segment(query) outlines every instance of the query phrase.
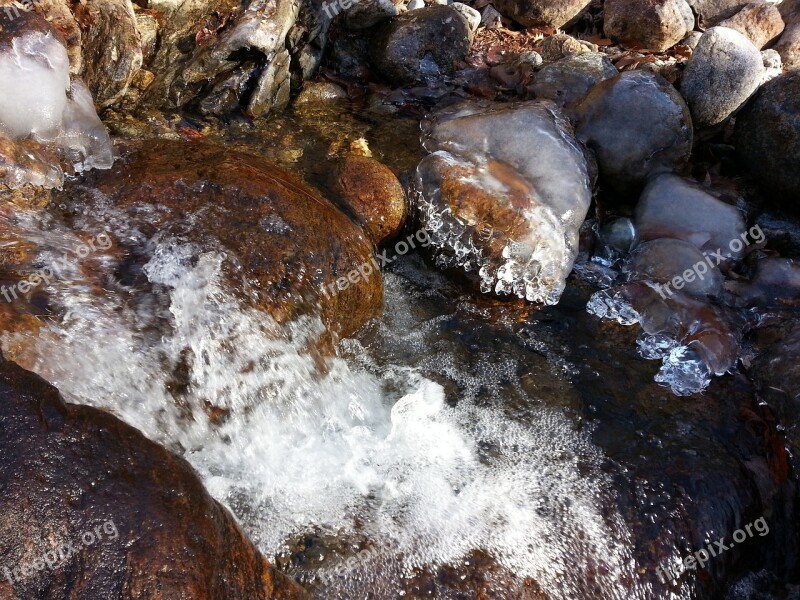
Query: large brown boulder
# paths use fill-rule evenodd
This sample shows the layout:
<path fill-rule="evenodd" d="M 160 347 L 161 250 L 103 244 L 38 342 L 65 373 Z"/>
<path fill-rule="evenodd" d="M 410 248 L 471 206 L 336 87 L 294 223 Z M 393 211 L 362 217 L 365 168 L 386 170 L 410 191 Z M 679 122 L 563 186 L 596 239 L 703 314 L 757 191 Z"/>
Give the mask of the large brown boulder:
<path fill-rule="evenodd" d="M 56 389 L 37 376 L 3 359 L 0 368 L 0 486 L 0 594 L 4 600 L 60 600 L 170 598 L 186 600 L 298 600 L 306 597 L 302 589 L 274 569 L 246 538 L 230 513 L 209 496 L 190 464 L 145 438 L 141 433 L 106 412 L 94 408 L 65 404 Z"/>
<path fill-rule="evenodd" d="M 332 336 L 347 336 L 381 310 L 383 287 L 373 256 L 373 248 L 365 233 L 334 206 L 296 176 L 256 156 L 233 152 L 221 147 L 197 143 L 155 142 L 133 152 L 104 174 L 87 179 L 54 199 L 53 207 L 64 206 L 67 221 L 80 213 L 83 226 L 98 232 L 108 228 L 106 202 L 146 228 L 146 236 L 173 235 L 194 244 L 201 251 L 225 251 L 228 255 L 224 267 L 228 288 L 244 301 L 268 313 L 282 323 L 304 314 L 319 313 Z M 126 237 L 115 241 L 114 247 L 142 261 L 150 260 L 148 245 Z"/>

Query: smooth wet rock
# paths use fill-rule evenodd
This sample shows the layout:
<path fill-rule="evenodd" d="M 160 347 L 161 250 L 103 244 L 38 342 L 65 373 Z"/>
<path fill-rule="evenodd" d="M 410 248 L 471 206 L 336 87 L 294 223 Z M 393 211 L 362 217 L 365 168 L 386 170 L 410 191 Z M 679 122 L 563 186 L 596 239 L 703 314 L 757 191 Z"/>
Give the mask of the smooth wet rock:
<path fill-rule="evenodd" d="M 569 125 L 551 102 L 530 102 L 518 104 L 461 104 L 435 115 L 426 125 L 423 144 L 431 153 L 418 165 L 414 186 L 422 226 L 429 232 L 437 266 L 466 274 L 486 293 L 512 295 L 532 301 L 553 304 L 558 301 L 578 250 L 578 232 L 591 202 L 591 168 Z"/>
<path fill-rule="evenodd" d="M 735 251 L 731 249 L 731 242 L 747 232 L 743 216 L 736 208 L 717 199 L 692 181 L 670 174 L 664 174 L 651 181 L 645 189 L 636 207 L 634 220 L 638 240 L 647 241 L 662 238 L 672 238 L 686 241 L 700 250 L 710 252 L 721 251 L 722 256 L 739 259 L 744 255 L 744 248 L 734 243 Z"/>
<path fill-rule="evenodd" d="M 743 167 L 770 193 L 766 200 L 772 205 L 783 206 L 794 211 L 800 210 L 800 171 L 797 167 L 800 162 L 800 71 L 795 70 L 784 74 L 765 84 L 737 118 L 735 137 L 737 154 Z"/>
<path fill-rule="evenodd" d="M 527 27 L 549 27 L 560 28 L 579 15 L 589 4 L 589 0 L 495 0 L 494 5 L 502 14 Z"/>
<path fill-rule="evenodd" d="M 195 600 L 221 600 L 235 598 L 258 600 L 298 600 L 308 597 L 301 588 L 273 568 L 246 537 L 231 514 L 210 496 L 190 465 L 107 412 L 90 407 L 65 404 L 57 390 L 42 379 L 4 359 L 0 365 L 0 450 L 4 459 L 0 465 L 0 566 L 11 574 L 12 583 L 5 574 L 0 580 L 0 597 L 9 600 L 45 598 L 52 600 L 75 600 L 93 598 L 183 598 Z M 58 558 L 52 568 L 42 558 Z M 60 561 L 59 548 L 69 555 Z"/>
<path fill-rule="evenodd" d="M 370 46 L 371 61 L 381 73 L 395 84 L 421 83 L 436 80 L 454 73 L 459 62 L 465 59 L 471 45 L 471 32 L 469 22 L 458 10 L 448 6 L 437 5 L 404 13 L 394 18 L 375 33 Z"/>
<path fill-rule="evenodd" d="M 544 67 L 535 74 L 533 83 L 529 88 L 537 97 L 551 100 L 562 106 L 570 106 L 582 101 L 593 87 L 603 81 L 617 75 L 618 71 L 611 61 L 603 53 L 585 53 L 566 57 Z"/>
<path fill-rule="evenodd" d="M 692 148 L 693 130 L 689 110 L 680 94 L 662 76 L 642 71 L 630 71 L 596 85 L 578 107 L 576 134 L 579 140 L 595 152 L 598 163 L 601 185 L 621 193 L 638 194 L 650 176 L 656 173 L 678 171 L 687 163 Z"/>
<path fill-rule="evenodd" d="M 677 239 L 662 238 L 640 243 L 633 251 L 625 267 L 631 281 L 652 281 L 663 286 L 668 285 L 668 291 L 677 291 L 699 298 L 719 295 L 724 278 L 718 269 L 709 267 L 705 256 L 696 246 L 688 242 Z M 699 264 L 702 269 L 696 269 Z"/>
<path fill-rule="evenodd" d="M 663 51 L 675 45 L 694 29 L 694 17 L 690 7 L 685 0 L 606 0 L 604 7 L 604 32 L 607 37 L 626 44 L 659 52 Z"/>
<path fill-rule="evenodd" d="M 724 20 L 718 25 L 738 31 L 750 40 L 757 48 L 761 49 L 774 40 L 783 32 L 785 25 L 776 5 L 765 3 L 753 3 L 745 6 L 734 16 Z"/>
<path fill-rule="evenodd" d="M 364 156 L 348 155 L 337 169 L 334 181 L 336 190 L 340 193 L 349 209 L 365 226 L 366 231 L 373 243 L 377 245 L 398 233 L 402 228 L 405 222 L 407 210 L 405 191 L 394 173 L 386 166 L 374 159 Z"/>
<path fill-rule="evenodd" d="M 713 27 L 703 35 L 686 67 L 681 84 L 681 90 L 690 108 L 695 126 L 704 127 L 716 125 L 722 122 L 742 107 L 763 81 L 765 74 L 765 70 L 760 52 L 746 37 L 737 31 L 723 27 Z"/>
<path fill-rule="evenodd" d="M 306 314 L 319 314 L 332 336 L 347 336 L 382 309 L 382 280 L 373 262 L 372 245 L 362 231 L 328 201 L 294 175 L 259 158 L 210 145 L 159 141 L 145 146 L 105 175 L 89 180 L 76 189 L 68 189 L 60 200 L 54 200 L 54 210 L 63 202 L 69 218 L 74 207 L 86 212 L 103 194 L 116 210 L 133 213 L 158 209 L 151 217 L 152 235 L 185 235 L 202 251 L 225 251 L 228 255 L 227 273 L 230 287 L 243 302 L 264 311 L 282 323 Z M 148 245 L 140 238 L 116 240 L 114 245 L 147 262 Z M 184 233 L 186 219 L 192 219 L 191 229 Z M 100 222 L 91 229 L 103 230 Z"/>

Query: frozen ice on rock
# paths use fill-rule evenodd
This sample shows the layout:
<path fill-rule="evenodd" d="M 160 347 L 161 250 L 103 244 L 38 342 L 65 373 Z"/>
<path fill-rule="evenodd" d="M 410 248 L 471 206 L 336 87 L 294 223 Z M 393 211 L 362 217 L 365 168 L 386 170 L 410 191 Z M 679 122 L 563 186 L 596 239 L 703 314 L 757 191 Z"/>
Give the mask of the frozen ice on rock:
<path fill-rule="evenodd" d="M 113 148 L 111 140 L 96 112 L 91 94 L 80 80 L 70 81 L 68 56 L 66 49 L 50 26 L 36 15 L 25 13 L 15 20 L 14 27 L 0 34 L 0 137 L 7 139 L 6 146 L 11 146 L 7 157 L 27 155 L 18 148 L 22 144 L 38 143 L 52 150 L 69 163 L 67 169 L 79 172 L 93 168 L 110 168 L 113 162 Z M 16 188 L 26 183 L 58 188 L 64 180 L 55 157 L 48 170 L 59 176 L 41 178 L 42 167 L 35 172 L 19 162 L 7 165 L 9 175 L 3 183 Z"/>
<path fill-rule="evenodd" d="M 421 161 L 416 172 L 414 190 L 422 227 L 429 232 L 438 266 L 476 274 L 482 292 L 513 296 L 553 305 L 558 302 L 578 251 L 578 234 L 591 202 L 591 171 L 584 152 L 573 136 L 571 128 L 551 102 L 528 102 L 504 105 L 463 103 L 436 114 L 423 125 L 423 145 L 431 154 Z"/>

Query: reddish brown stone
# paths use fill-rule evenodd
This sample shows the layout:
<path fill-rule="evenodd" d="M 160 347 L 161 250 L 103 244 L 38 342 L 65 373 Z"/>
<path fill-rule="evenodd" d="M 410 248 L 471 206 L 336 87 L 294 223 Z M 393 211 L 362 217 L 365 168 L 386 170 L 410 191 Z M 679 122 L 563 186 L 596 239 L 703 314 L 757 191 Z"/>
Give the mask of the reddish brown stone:
<path fill-rule="evenodd" d="M 0 526 L 0 597 L 6 600 L 45 598 L 52 600 L 118 599 L 245 600 L 299 600 L 307 597 L 301 588 L 276 571 L 247 539 L 229 512 L 209 496 L 191 466 L 111 415 L 95 408 L 65 404 L 56 389 L 35 375 L 5 360 L 0 363 Z M 39 569 L 33 566 L 49 553 L 72 543 L 65 559 Z"/>

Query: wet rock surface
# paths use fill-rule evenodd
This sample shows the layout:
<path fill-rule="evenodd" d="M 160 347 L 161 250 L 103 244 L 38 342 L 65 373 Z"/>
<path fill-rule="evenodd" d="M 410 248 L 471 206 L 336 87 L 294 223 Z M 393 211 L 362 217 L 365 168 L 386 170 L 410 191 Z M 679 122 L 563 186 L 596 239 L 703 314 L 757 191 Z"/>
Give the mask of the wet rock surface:
<path fill-rule="evenodd" d="M 357 155 L 347 155 L 338 168 L 335 177 L 335 187 L 343 198 L 346 205 L 365 226 L 366 231 L 373 243 L 378 244 L 396 235 L 403 227 L 407 214 L 407 203 L 404 189 L 391 169 L 371 158 Z"/>
<path fill-rule="evenodd" d="M 407 12 L 394 18 L 375 33 L 370 45 L 370 56 L 373 63 L 383 75 L 397 85 L 438 79 L 454 73 L 458 62 L 464 60 L 470 47 L 471 31 L 467 19 L 457 10 L 447 6 L 433 6 Z"/>
<path fill-rule="evenodd" d="M 703 35 L 686 67 L 681 86 L 681 90 L 691 110 L 694 123 L 698 127 L 705 127 L 719 124 L 740 108 L 758 88 L 764 79 L 765 71 L 762 57 L 757 47 L 744 36 L 737 31 L 723 27 L 714 27 Z"/>
<path fill-rule="evenodd" d="M 599 169 L 601 185 L 623 193 L 636 194 L 643 188 L 648 177 L 657 173 L 679 170 L 687 163 L 693 140 L 692 120 L 687 106 L 680 94 L 663 77 L 647 72 L 635 71 L 621 74 L 596 86 L 579 106 L 576 130 L 576 137 L 596 154 Z"/>
<path fill-rule="evenodd" d="M 3 572 L 12 576 L 0 579 L 0 595 L 7 600 L 38 598 L 57 599 L 171 597 L 204 600 L 237 598 L 299 600 L 307 597 L 302 589 L 274 569 L 247 539 L 231 514 L 208 495 L 194 469 L 185 461 L 145 438 L 140 432 L 106 412 L 89 407 L 65 404 L 56 389 L 35 375 L 3 359 L 0 365 L 0 448 L 5 459 L 0 467 L 0 507 L 0 550 Z"/>
<path fill-rule="evenodd" d="M 753 100 L 737 118 L 736 135 L 737 153 L 744 168 L 766 189 L 776 195 L 768 201 L 797 212 L 797 198 L 800 193 L 800 175 L 794 166 L 800 158 L 800 71 L 791 71 L 764 85 Z"/>
<path fill-rule="evenodd" d="M 257 157 L 229 152 L 223 148 L 202 144 L 159 142 L 135 152 L 108 173 L 92 180 L 88 184 L 66 191 L 66 195 L 52 204 L 57 212 L 60 202 L 67 202 L 64 216 L 90 226 L 94 218 L 103 219 L 102 206 L 109 205 L 130 219 L 141 213 L 152 214 L 151 230 L 118 242 L 134 257 L 147 261 L 146 240 L 152 236 L 173 235 L 197 244 L 199 250 L 227 250 L 233 254 L 227 268 L 231 286 L 243 299 L 268 313 L 282 323 L 306 313 L 321 311 L 322 319 L 334 336 L 347 336 L 382 308 L 382 283 L 374 268 L 372 248 L 364 233 L 329 202 L 295 176 Z M 366 275 L 356 272 L 356 281 L 346 279 L 349 273 L 365 265 L 373 269 Z M 85 206 L 96 206 L 95 216 L 85 213 Z M 99 222 L 89 229 L 103 229 Z"/>

